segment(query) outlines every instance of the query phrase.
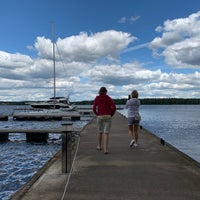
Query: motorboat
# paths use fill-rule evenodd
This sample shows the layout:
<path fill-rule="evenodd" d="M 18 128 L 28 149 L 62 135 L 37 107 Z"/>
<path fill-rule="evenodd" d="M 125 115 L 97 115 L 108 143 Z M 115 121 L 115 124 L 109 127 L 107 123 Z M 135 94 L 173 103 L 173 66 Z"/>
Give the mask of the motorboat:
<path fill-rule="evenodd" d="M 76 105 L 73 104 L 69 102 L 69 98 L 65 97 L 53 97 L 51 98 L 47 101 L 39 102 L 35 102 L 31 104 L 32 109 L 33 108 L 40 109 L 62 109 L 68 111 L 73 111 L 77 109 Z"/>
<path fill-rule="evenodd" d="M 56 97 L 56 76 L 55 69 L 56 71 L 55 62 L 55 50 L 54 33 L 54 24 L 52 24 L 52 35 L 53 53 L 53 80 L 54 86 L 53 88 L 54 92 L 54 96 L 47 101 L 39 102 L 35 102 L 31 104 L 32 109 L 33 108 L 40 109 L 61 109 L 65 111 L 72 111 L 76 110 L 77 107 L 69 102 L 69 97 Z"/>

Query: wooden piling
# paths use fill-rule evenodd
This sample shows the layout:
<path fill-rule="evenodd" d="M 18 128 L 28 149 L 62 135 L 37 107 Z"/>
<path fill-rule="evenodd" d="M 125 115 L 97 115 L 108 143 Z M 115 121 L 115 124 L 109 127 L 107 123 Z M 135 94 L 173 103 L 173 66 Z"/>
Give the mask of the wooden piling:
<path fill-rule="evenodd" d="M 71 140 L 72 128 L 73 130 L 72 125 L 72 123 L 70 122 L 66 122 L 62 124 L 62 173 L 66 173 L 70 171 L 72 162 L 71 149 L 72 147 Z"/>
<path fill-rule="evenodd" d="M 8 132 L 4 132 L 0 134 L 0 142 L 6 142 L 10 139 L 7 138 L 9 137 L 9 133 Z"/>

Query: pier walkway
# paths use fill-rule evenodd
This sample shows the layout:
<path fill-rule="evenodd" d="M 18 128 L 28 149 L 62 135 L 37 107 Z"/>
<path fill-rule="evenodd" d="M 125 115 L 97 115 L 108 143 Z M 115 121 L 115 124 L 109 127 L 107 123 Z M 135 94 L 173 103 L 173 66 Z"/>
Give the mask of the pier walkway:
<path fill-rule="evenodd" d="M 55 168 L 59 163 L 55 161 L 47 171 L 48 176 L 45 180 L 45 173 L 41 177 L 20 200 L 36 200 L 40 199 L 47 200 L 125 200 L 200 200 L 200 169 L 199 164 L 173 148 L 169 145 L 161 145 L 160 139 L 143 129 L 139 129 L 139 143 L 138 147 L 129 148 L 129 139 L 126 119 L 117 112 L 113 118 L 112 131 L 110 135 L 109 150 L 110 153 L 106 155 L 101 151 L 96 150 L 96 145 L 97 137 L 95 120 L 88 124 L 82 132 L 76 158 L 73 167 L 72 173 L 67 177 L 60 172 L 60 167 Z M 66 193 L 63 195 L 64 188 L 66 189 Z"/>

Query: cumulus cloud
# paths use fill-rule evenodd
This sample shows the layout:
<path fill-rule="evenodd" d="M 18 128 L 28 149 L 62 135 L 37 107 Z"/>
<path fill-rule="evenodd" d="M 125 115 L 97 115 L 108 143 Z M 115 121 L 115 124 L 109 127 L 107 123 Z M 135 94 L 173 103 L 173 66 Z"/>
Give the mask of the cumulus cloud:
<path fill-rule="evenodd" d="M 131 51 L 139 50 L 146 47 L 150 44 L 147 43 L 130 48 L 128 48 L 130 44 L 135 42 L 137 38 L 128 33 L 118 31 L 110 30 L 92 34 L 88 34 L 83 32 L 78 35 L 58 39 L 55 46 L 56 58 L 56 92 L 57 96 L 66 96 L 71 93 L 71 100 L 89 100 L 93 99 L 102 85 L 106 86 L 110 95 L 114 98 L 127 98 L 127 95 L 134 89 L 138 89 L 141 98 L 146 97 L 198 97 L 200 78 L 200 73 L 196 71 L 187 74 L 182 73 L 166 72 L 161 70 L 162 67 L 152 67 L 151 64 L 145 65 L 136 61 L 120 61 L 119 56 L 123 56 Z M 37 37 L 33 46 L 39 55 L 36 59 L 29 56 L 18 53 L 12 54 L 6 52 L 0 51 L 0 96 L 2 100 L 46 100 L 53 95 L 53 76 L 52 43 L 50 39 L 43 37 Z M 198 21 L 200 13 L 196 13 L 186 18 L 166 21 L 164 25 L 156 28 L 163 36 L 155 38 L 149 46 L 159 55 L 164 56 L 167 63 L 174 67 L 185 67 L 197 68 L 199 61 L 198 51 L 199 47 L 198 32 L 199 26 Z M 189 96 L 185 96 L 188 89 L 190 91 Z"/>
<path fill-rule="evenodd" d="M 199 37 L 200 33 L 200 11 L 192 14 L 185 18 L 180 18 L 172 20 L 166 20 L 163 26 L 157 26 L 156 31 L 162 34 L 160 37 L 157 37 L 151 42 L 150 47 L 153 49 L 154 55 L 164 56 L 166 63 L 173 67 L 178 68 L 192 68 L 196 69 L 199 68 L 200 62 L 199 54 L 200 48 L 200 41 Z"/>
<path fill-rule="evenodd" d="M 128 63 L 124 65 L 113 65 L 115 64 L 109 65 L 97 65 L 93 68 L 88 71 L 89 72 L 84 73 L 85 76 L 90 77 L 90 79 L 94 82 L 100 82 L 117 86 L 121 86 L 129 84 L 134 84 L 136 85 L 140 83 L 145 83 L 146 81 L 150 81 L 156 79 L 161 74 L 160 70 L 153 71 L 146 69 L 143 68 L 139 63 L 135 62 L 136 63 Z"/>
<path fill-rule="evenodd" d="M 28 70 L 28 66 L 31 66 L 33 63 L 32 59 L 29 56 L 20 54 L 21 53 L 12 54 L 8 54 L 10 53 L 0 51 L 0 75 L 2 78 L 11 79 L 16 79 L 14 80 L 22 79 L 26 78 L 25 72 Z"/>
<path fill-rule="evenodd" d="M 109 30 L 89 35 L 83 32 L 78 35 L 64 38 L 63 39 L 59 38 L 56 42 L 55 46 L 56 60 L 56 78 L 57 94 L 65 94 L 76 90 L 75 87 L 79 89 L 81 85 L 80 81 L 88 80 L 87 76 L 80 79 L 82 73 L 90 69 L 100 60 L 106 58 L 111 62 L 116 61 L 117 58 L 120 51 L 127 47 L 130 43 L 135 41 L 136 37 L 132 36 L 128 33 L 113 30 Z M 18 53 L 12 54 L 4 52 L 0 52 L 0 74 L 1 78 L 0 82 L 7 84 L 1 84 L 1 89 L 5 91 L 6 88 L 17 89 L 18 93 L 23 94 L 27 87 L 32 89 L 27 92 L 35 95 L 26 95 L 26 97 L 37 100 L 41 100 L 44 96 L 49 97 L 49 92 L 53 85 L 53 54 L 52 43 L 50 39 L 43 37 L 37 37 L 33 47 L 37 51 L 38 57 L 34 58 L 24 55 Z M 15 97 L 24 99 L 23 95 Z M 8 94 L 7 97 L 11 95 Z"/>
<path fill-rule="evenodd" d="M 190 98 L 194 98 L 198 97 L 199 88 L 200 80 L 200 73 L 196 71 L 195 73 L 184 74 L 182 73 L 168 73 L 164 72 L 160 74 L 160 76 L 156 79 L 150 82 L 142 87 L 141 88 L 142 93 L 145 93 L 147 96 L 152 97 L 169 97 Z"/>
<path fill-rule="evenodd" d="M 37 37 L 36 40 L 35 44 L 34 44 L 36 51 L 37 49 L 38 55 L 40 58 L 51 59 L 53 58 L 53 53 L 52 55 L 53 49 L 53 48 L 51 40 L 44 37 Z"/>
<path fill-rule="evenodd" d="M 59 61 L 60 56 L 65 62 L 82 62 L 86 63 L 95 62 L 98 58 L 109 56 L 114 57 L 118 56 L 119 52 L 127 46 L 138 38 L 132 36 L 128 33 L 112 30 L 108 31 L 101 32 L 89 35 L 85 32 L 81 32 L 79 35 L 67 37 L 63 39 L 59 38 L 56 42 L 57 51 L 56 53 L 56 57 Z M 37 50 L 40 57 L 48 59 L 52 58 L 52 45 L 50 40 L 43 37 L 37 37 L 36 44 L 35 42 L 35 47 Z"/>
<path fill-rule="evenodd" d="M 11 54 L 6 52 L 0 51 L 0 66 L 1 68 L 5 68 L 12 69 L 18 67 L 16 68 L 21 68 L 26 67 L 26 63 L 32 64 L 32 60 L 29 56 L 20 54 L 21 53 Z"/>

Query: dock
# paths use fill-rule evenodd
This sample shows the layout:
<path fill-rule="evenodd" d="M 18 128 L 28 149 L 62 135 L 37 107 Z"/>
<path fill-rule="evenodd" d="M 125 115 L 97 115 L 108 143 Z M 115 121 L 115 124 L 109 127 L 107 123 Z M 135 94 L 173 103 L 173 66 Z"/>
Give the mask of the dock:
<path fill-rule="evenodd" d="M 79 109 L 75 111 L 70 111 L 55 109 L 57 110 L 49 109 L 40 110 L 34 109 L 29 109 L 22 111 L 18 112 L 14 112 L 12 115 L 13 120 L 23 121 L 34 120 L 42 121 L 45 120 L 73 120 L 73 121 L 82 119 L 81 118 L 81 116 L 93 116 L 94 114 L 92 110 L 93 109 Z M 0 116 L 0 120 L 4 120 L 6 116 L 2 117 Z M 7 115 L 7 119 L 8 121 L 8 117 Z"/>
<path fill-rule="evenodd" d="M 0 114 L 0 121 L 8 121 L 8 115 Z"/>
<path fill-rule="evenodd" d="M 70 173 L 61 173 L 60 156 L 56 157 L 37 174 L 20 190 L 13 196 L 12 200 L 36 200 L 40 199 L 47 200 L 136 200 L 200 200 L 200 164 L 194 160 L 167 143 L 162 141 L 157 137 L 143 128 L 139 130 L 139 142 L 137 147 L 129 147 L 129 138 L 126 118 L 116 112 L 113 118 L 112 131 L 110 135 L 109 150 L 109 154 L 104 154 L 103 151 L 96 150 L 97 139 L 95 118 L 82 130 L 77 147 L 76 155 L 73 161 Z"/>
<path fill-rule="evenodd" d="M 63 118 L 71 120 L 80 120 L 81 116 L 81 114 L 77 111 L 72 111 L 68 112 L 55 110 L 45 110 L 40 111 L 29 111 L 19 112 L 13 113 L 13 120 L 39 120 L 37 121 L 46 120 L 62 120 Z"/>

